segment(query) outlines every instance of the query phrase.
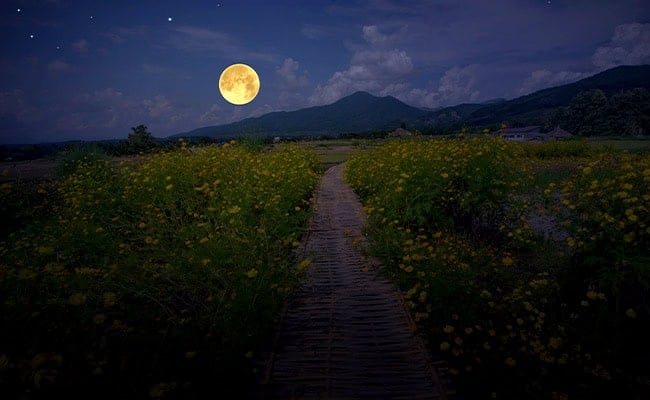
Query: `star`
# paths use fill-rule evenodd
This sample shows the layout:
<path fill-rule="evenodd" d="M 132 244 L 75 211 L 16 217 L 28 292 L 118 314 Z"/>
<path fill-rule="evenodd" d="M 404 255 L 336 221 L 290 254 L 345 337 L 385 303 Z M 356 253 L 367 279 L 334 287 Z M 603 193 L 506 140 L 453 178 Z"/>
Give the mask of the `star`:
<path fill-rule="evenodd" d="M 19 9 L 18 7 L 17 12 L 20 13 L 21 11 L 20 7 Z"/>
<path fill-rule="evenodd" d="M 168 21 L 171 22 L 172 22 L 173 18 L 172 17 L 168 17 Z"/>
<path fill-rule="evenodd" d="M 57 45 L 56 48 L 58 50 L 60 50 L 60 46 Z"/>
<path fill-rule="evenodd" d="M 30 34 L 29 36 L 31 40 L 32 39 L 34 38 L 34 34 Z"/>

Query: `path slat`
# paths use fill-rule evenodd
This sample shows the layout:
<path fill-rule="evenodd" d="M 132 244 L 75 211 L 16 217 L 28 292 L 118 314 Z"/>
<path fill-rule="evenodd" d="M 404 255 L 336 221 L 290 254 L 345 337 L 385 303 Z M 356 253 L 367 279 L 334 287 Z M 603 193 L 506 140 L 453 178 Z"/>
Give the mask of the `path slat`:
<path fill-rule="evenodd" d="M 353 191 L 343 182 L 343 164 L 329 169 L 322 178 L 316 197 L 317 210 L 312 219 L 308 235 L 300 250 L 313 263 L 308 267 L 306 283 L 297 292 L 284 317 L 263 391 L 268 399 L 440 399 L 446 397 L 420 339 L 412 331 L 413 323 L 394 285 L 384 278 L 377 269 L 377 262 L 362 258 L 360 245 L 354 245 L 352 240 L 361 238 L 363 222 L 362 206 Z M 370 267 L 365 273 L 363 267 Z"/>

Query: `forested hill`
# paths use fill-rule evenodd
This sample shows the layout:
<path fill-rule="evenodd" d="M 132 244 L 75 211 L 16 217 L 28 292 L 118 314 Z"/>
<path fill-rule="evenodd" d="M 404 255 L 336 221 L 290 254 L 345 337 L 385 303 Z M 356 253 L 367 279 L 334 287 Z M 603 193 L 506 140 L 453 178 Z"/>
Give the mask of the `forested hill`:
<path fill-rule="evenodd" d="M 229 137 L 234 135 L 249 134 L 299 136 L 333 136 L 345 133 L 360 133 L 381 130 L 390 130 L 398 127 L 406 121 L 414 120 L 427 112 L 421 109 L 409 106 L 391 96 L 377 97 L 365 92 L 357 92 L 328 105 L 311 107 L 289 112 L 275 112 L 225 125 L 204 127 L 174 136 L 182 136 Z"/>
<path fill-rule="evenodd" d="M 636 134 L 640 132 L 650 133 L 650 127 L 647 120 L 650 116 L 650 65 L 616 67 L 573 83 L 542 90 L 514 99 L 481 106 L 475 104 L 454 106 L 431 112 L 414 123 L 424 130 L 439 129 L 457 129 L 463 126 L 474 127 L 494 127 L 504 123 L 509 126 L 541 125 L 549 129 L 558 124 L 571 132 L 586 135 L 611 134 Z M 621 126 L 623 119 L 627 126 Z M 594 120 L 591 124 L 586 121 Z"/>

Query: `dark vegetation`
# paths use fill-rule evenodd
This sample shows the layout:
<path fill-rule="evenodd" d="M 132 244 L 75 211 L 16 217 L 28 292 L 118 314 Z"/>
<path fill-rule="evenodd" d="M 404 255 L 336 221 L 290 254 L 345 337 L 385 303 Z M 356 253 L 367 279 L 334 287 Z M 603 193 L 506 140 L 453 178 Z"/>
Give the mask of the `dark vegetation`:
<path fill-rule="evenodd" d="M 398 140 L 352 156 L 348 162 L 347 179 L 363 199 L 369 219 L 368 233 L 373 243 L 373 253 L 383 258 L 389 273 L 403 289 L 407 304 L 434 352 L 444 355 L 462 398 L 553 399 L 642 399 L 650 395 L 650 306 L 648 295 L 650 288 L 650 221 L 648 187 L 650 180 L 650 157 L 589 147 L 585 142 L 511 143 L 488 137 L 481 138 L 426 141 Z"/>

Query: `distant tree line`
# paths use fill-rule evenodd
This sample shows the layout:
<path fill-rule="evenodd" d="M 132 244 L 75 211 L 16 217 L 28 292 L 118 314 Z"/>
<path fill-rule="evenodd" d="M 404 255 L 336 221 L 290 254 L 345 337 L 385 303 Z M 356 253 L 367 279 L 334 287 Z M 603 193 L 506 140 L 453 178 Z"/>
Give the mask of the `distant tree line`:
<path fill-rule="evenodd" d="M 119 156 L 150 153 L 155 152 L 172 150 L 181 146 L 178 138 L 155 138 L 143 124 L 133 128 L 127 139 L 121 140 L 86 141 L 71 141 L 55 143 L 28 144 L 22 145 L 0 145 L 0 161 L 17 161 L 53 157 L 62 152 L 69 152 L 87 148 L 104 153 L 109 156 Z M 223 142 L 230 139 L 201 137 L 184 138 L 184 143 L 189 146 L 204 145 Z"/>
<path fill-rule="evenodd" d="M 645 88 L 636 88 L 629 90 L 623 90 L 609 97 L 601 90 L 597 89 L 582 92 L 576 95 L 568 106 L 559 108 L 553 116 L 544 125 L 545 130 L 549 130 L 558 125 L 569 132 L 582 136 L 635 135 L 650 135 L 650 91 Z"/>

